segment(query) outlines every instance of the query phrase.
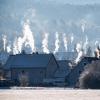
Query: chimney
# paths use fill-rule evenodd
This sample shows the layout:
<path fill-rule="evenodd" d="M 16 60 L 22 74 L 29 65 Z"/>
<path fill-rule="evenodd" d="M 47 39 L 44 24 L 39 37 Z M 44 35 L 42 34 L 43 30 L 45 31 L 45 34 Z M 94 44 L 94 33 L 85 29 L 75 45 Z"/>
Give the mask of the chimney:
<path fill-rule="evenodd" d="M 25 50 L 22 50 L 21 54 L 26 54 Z"/>

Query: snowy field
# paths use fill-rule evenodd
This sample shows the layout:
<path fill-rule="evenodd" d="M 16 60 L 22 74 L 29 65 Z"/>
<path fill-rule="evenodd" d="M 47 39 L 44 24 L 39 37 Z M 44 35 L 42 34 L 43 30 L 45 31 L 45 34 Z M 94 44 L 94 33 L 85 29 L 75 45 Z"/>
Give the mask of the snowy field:
<path fill-rule="evenodd" d="M 58 88 L 48 88 L 50 89 L 46 88 L 36 88 L 38 89 L 32 88 L 33 89 L 29 88 L 31 89 L 27 88 L 23 89 L 24 88 L 20 89 L 12 88 L 14 89 L 4 89 L 6 90 L 0 89 L 0 100 L 100 100 L 100 90 L 76 90 L 72 89 Z"/>

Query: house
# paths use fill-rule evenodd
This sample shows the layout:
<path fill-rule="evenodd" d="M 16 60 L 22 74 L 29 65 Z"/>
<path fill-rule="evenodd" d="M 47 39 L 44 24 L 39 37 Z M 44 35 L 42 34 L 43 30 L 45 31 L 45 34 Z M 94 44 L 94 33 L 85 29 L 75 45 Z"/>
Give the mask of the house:
<path fill-rule="evenodd" d="M 1 62 L 0 64 L 0 80 L 4 79 L 3 78 L 3 66 Z"/>
<path fill-rule="evenodd" d="M 77 57 L 77 53 L 75 52 L 56 52 L 55 55 L 56 59 L 59 60 L 73 60 Z"/>
<path fill-rule="evenodd" d="M 5 74 L 6 79 L 9 79 L 15 81 L 20 82 L 21 77 L 26 78 L 27 76 L 28 85 L 38 85 L 42 84 L 44 79 L 51 78 L 53 78 L 56 71 L 58 67 L 56 60 L 53 54 L 40 54 L 36 53 L 32 54 L 28 54 L 22 53 L 23 54 L 11 55 L 10 55 L 6 63 L 4 68 L 6 75 Z"/>
<path fill-rule="evenodd" d="M 91 57 L 85 57 L 75 66 L 74 67 L 71 71 L 70 73 L 66 78 L 69 85 L 69 87 L 76 87 L 78 84 L 79 79 L 80 75 L 84 70 L 85 65 L 89 64 L 93 61 L 99 60 L 97 59 L 99 58 Z"/>
<path fill-rule="evenodd" d="M 58 60 L 57 62 L 59 66 L 59 67 L 56 72 L 54 76 L 54 77 L 59 78 L 64 78 L 69 74 L 71 69 L 69 65 L 70 60 Z"/>
<path fill-rule="evenodd" d="M 64 84 L 59 84 L 63 86 L 67 86 L 67 83 L 66 78 L 69 74 L 71 70 L 70 65 L 69 67 L 70 60 L 59 60 L 57 61 L 59 66 L 59 67 L 56 72 L 54 76 L 56 80 L 57 79 L 62 80 L 62 83 Z M 61 82 L 60 81 L 60 83 L 61 83 Z"/>
<path fill-rule="evenodd" d="M 67 86 L 66 78 L 70 72 L 71 70 L 70 65 L 69 67 L 69 62 L 71 61 L 67 60 L 57 60 L 58 66 L 59 66 L 56 71 L 53 78 L 49 79 L 45 79 L 44 82 L 48 84 L 50 84 L 54 86 L 59 86 L 60 87 Z"/>

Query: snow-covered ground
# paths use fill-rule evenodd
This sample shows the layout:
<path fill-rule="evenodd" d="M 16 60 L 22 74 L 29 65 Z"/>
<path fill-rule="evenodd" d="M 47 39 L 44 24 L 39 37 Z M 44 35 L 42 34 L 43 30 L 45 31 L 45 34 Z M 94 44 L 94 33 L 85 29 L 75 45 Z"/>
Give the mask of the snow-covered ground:
<path fill-rule="evenodd" d="M 0 100 L 100 100 L 100 90 L 78 90 L 72 89 L 56 88 L 48 88 L 50 89 L 46 88 L 36 88 L 38 89 L 32 88 L 34 89 L 30 88 L 31 89 L 27 88 L 25 89 L 10 89 L 12 90 L 7 89 L 3 90 L 2 88 L 0 91 Z"/>

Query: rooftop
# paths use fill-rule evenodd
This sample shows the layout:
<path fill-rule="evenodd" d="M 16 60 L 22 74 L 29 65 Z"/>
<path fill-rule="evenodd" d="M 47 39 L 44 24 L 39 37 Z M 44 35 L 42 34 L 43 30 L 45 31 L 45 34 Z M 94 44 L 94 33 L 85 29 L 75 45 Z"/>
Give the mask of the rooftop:
<path fill-rule="evenodd" d="M 5 65 L 5 68 L 13 68 L 11 67 L 16 68 L 16 67 L 18 68 L 25 67 L 23 68 L 29 67 L 27 68 L 36 67 L 36 68 L 39 67 L 37 68 L 42 67 L 42 68 L 46 67 L 49 62 L 52 56 L 53 57 L 54 57 L 53 54 L 18 54 L 16 55 L 10 55 Z"/>

